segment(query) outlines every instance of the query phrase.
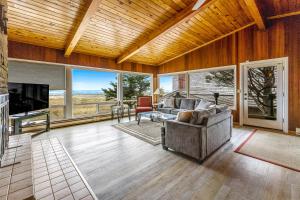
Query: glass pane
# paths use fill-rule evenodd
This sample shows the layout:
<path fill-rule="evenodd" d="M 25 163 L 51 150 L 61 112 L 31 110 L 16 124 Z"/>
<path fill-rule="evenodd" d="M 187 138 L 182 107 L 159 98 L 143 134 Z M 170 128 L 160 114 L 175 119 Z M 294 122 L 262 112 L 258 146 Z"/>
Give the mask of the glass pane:
<path fill-rule="evenodd" d="M 228 70 L 212 71 L 210 72 L 206 71 L 204 72 L 190 73 L 190 97 L 205 99 L 212 102 L 217 102 L 217 104 L 224 104 L 233 107 L 235 102 L 235 79 L 234 69 Z"/>
<path fill-rule="evenodd" d="M 134 108 L 135 103 L 136 105 L 137 97 L 140 96 L 151 96 L 151 86 L 150 88 L 151 82 L 151 77 L 148 75 L 144 75 L 134 74 L 126 73 L 128 74 L 123 74 L 123 102 L 129 105 L 131 107 L 129 108 Z"/>
<path fill-rule="evenodd" d="M 117 97 L 117 73 L 111 72 L 104 72 L 92 70 L 74 69 L 73 72 L 73 117 L 90 116 L 101 114 L 110 114 L 110 106 L 116 103 Z"/>
<path fill-rule="evenodd" d="M 50 117 L 51 121 L 60 120 L 65 118 L 64 112 L 65 100 L 65 91 L 63 90 L 50 90 L 49 93 L 49 101 L 50 113 Z"/>
<path fill-rule="evenodd" d="M 169 97 L 187 97 L 186 88 L 186 78 L 185 74 L 179 74 L 177 75 L 171 75 L 161 76 L 159 79 L 159 83 L 161 91 L 162 94 L 160 96 L 164 97 L 162 98 Z"/>
<path fill-rule="evenodd" d="M 276 66 L 268 66 L 270 67 L 252 68 L 248 68 L 248 117 L 250 118 L 267 119 L 272 120 L 276 120 L 277 107 L 276 103 L 277 85 L 278 79 Z"/>
<path fill-rule="evenodd" d="M 54 106 L 56 107 L 51 107 L 50 110 L 50 117 L 51 121 L 53 121 L 60 120 L 65 118 L 64 113 L 65 106 L 64 108 L 64 106 L 58 107 Z"/>

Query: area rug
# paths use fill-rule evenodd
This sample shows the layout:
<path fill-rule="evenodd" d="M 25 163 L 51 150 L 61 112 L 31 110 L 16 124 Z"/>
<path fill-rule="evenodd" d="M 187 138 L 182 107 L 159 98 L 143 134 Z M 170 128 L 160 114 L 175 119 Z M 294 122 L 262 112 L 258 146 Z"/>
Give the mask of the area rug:
<path fill-rule="evenodd" d="M 260 130 L 254 130 L 250 135 L 234 152 L 244 155 L 261 160 L 267 162 L 295 171 L 300 172 L 300 137 L 293 136 L 276 133 L 273 133 Z"/>
<path fill-rule="evenodd" d="M 137 121 L 133 121 L 122 123 L 120 123 L 112 126 L 122 131 L 138 138 L 153 145 L 157 145 L 161 143 L 161 123 L 153 122 L 152 122 L 149 120 L 141 120 L 140 125 L 137 124 Z"/>

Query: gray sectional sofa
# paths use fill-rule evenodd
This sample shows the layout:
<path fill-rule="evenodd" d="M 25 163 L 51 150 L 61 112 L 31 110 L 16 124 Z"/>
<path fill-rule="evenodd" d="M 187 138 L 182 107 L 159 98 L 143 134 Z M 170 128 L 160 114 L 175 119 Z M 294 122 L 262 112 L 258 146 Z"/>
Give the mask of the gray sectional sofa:
<path fill-rule="evenodd" d="M 202 99 L 184 98 L 175 98 L 174 101 L 174 107 L 165 107 L 163 103 L 160 103 L 157 110 L 164 113 L 176 115 L 179 113 L 177 112 L 188 110 L 194 110 L 200 102 L 201 100 Z"/>
<path fill-rule="evenodd" d="M 189 156 L 197 160 L 201 163 L 202 162 L 224 144 L 230 140 L 232 135 L 232 119 L 231 110 L 227 109 L 218 109 L 213 113 L 207 114 L 207 111 L 205 116 L 199 117 L 203 111 L 192 111 L 192 115 L 198 117 L 198 119 L 186 122 L 182 122 L 177 120 L 166 121 L 165 125 L 162 129 L 162 145 L 165 150 L 171 149 Z M 179 108 L 168 108 L 160 107 L 158 110 L 162 112 L 173 114 L 177 113 L 184 110 L 191 110 L 193 101 L 194 103 L 194 109 L 200 100 L 194 99 L 189 99 L 186 101 L 180 98 Z"/>

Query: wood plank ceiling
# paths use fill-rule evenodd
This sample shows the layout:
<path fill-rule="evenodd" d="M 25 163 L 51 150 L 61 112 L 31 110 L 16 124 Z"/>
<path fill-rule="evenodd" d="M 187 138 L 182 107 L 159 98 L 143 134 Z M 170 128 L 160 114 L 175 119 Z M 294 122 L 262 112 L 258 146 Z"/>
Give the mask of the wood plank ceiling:
<path fill-rule="evenodd" d="M 155 65 L 163 63 L 196 48 L 204 45 L 234 31 L 255 23 L 263 28 L 263 20 L 267 17 L 300 10 L 300 2 L 296 0 L 287 0 L 283 1 L 273 0 L 207 0 L 206 5 L 190 18 L 177 24 L 165 33 L 158 36 L 149 42 L 145 43 L 145 39 L 162 27 L 176 16 L 183 12 L 194 4 L 196 0 L 8 0 L 8 34 L 9 40 L 60 49 L 64 49 L 70 46 L 70 40 L 79 35 L 79 40 L 74 48 L 69 49 L 67 54 L 74 52 L 116 58 L 116 60 L 132 49 L 139 49 L 126 59 L 134 62 Z M 97 5 L 97 9 L 92 12 L 87 5 Z M 78 24 L 83 21 L 87 21 L 87 25 Z M 254 6 L 254 10 L 249 8 L 249 4 Z M 88 20 L 83 17 L 88 15 Z M 260 12 L 255 7 L 258 1 L 257 6 Z M 146 45 L 141 45 L 143 41 Z"/>

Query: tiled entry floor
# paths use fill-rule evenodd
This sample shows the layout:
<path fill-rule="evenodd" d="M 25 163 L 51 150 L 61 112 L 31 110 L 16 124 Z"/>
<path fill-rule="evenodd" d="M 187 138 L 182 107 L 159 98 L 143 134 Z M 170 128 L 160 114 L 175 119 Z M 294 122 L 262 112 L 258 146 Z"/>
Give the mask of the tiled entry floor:
<path fill-rule="evenodd" d="M 35 141 L 32 143 L 33 165 L 34 195 L 37 200 L 61 200 L 59 199 L 68 200 L 89 200 L 96 199 L 89 187 L 85 181 L 82 177 L 66 151 L 57 138 L 53 138 L 51 139 L 47 139 Z"/>

